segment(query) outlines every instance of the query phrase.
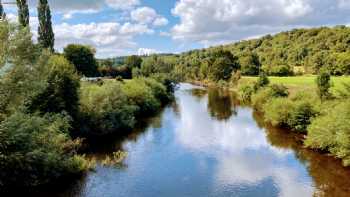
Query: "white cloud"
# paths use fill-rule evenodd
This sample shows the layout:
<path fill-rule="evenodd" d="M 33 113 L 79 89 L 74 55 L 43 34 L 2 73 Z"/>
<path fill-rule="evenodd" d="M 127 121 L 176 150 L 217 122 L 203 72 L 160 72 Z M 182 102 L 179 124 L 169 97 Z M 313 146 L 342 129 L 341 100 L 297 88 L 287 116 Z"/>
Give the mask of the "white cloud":
<path fill-rule="evenodd" d="M 157 16 L 157 14 L 155 10 L 151 8 L 147 7 L 143 7 L 136 9 L 131 12 L 131 16 L 132 20 L 142 23 L 146 23 L 144 24 L 151 23 Z"/>
<path fill-rule="evenodd" d="M 258 126 L 253 118 L 251 109 L 238 107 L 234 110 L 238 113 L 225 121 L 219 121 L 212 118 L 208 112 L 208 96 L 197 100 L 188 94 L 188 90 L 194 87 L 190 85 L 180 86 L 180 90 L 177 93 L 182 95 L 178 101 L 179 110 L 181 114 L 176 122 L 175 132 L 175 139 L 188 151 L 196 155 L 208 157 L 216 164 L 213 168 L 213 183 L 215 187 L 224 186 L 230 189 L 230 186 L 247 185 L 254 187 L 260 184 L 265 180 L 271 178 L 279 192 L 279 196 L 291 197 L 294 196 L 312 196 L 313 191 L 312 180 L 310 177 L 304 175 L 302 169 L 306 168 L 300 163 L 290 165 L 290 158 L 295 159 L 292 151 L 288 149 L 278 148 L 271 145 L 267 138 L 265 131 Z"/>
<path fill-rule="evenodd" d="M 154 26 L 163 26 L 167 25 L 169 21 L 165 18 L 163 17 L 159 17 L 155 19 L 153 23 Z"/>
<path fill-rule="evenodd" d="M 152 24 L 155 26 L 163 26 L 168 24 L 168 20 L 162 16 L 158 15 L 156 11 L 152 8 L 148 7 L 141 7 L 132 11 L 130 15 L 132 20 L 143 24 Z"/>
<path fill-rule="evenodd" d="M 106 0 L 107 5 L 113 8 L 118 9 L 124 10 L 131 9 L 140 4 L 140 1 L 138 0 Z"/>
<path fill-rule="evenodd" d="M 125 55 L 129 53 L 137 47 L 137 43 L 133 41 L 134 36 L 139 35 L 152 33 L 152 30 L 148 29 L 148 27 L 144 25 L 127 23 L 123 24 L 115 23 L 98 23 L 82 24 L 72 25 L 65 23 L 59 25 L 55 25 L 54 29 L 56 41 L 55 48 L 60 51 L 68 44 L 74 43 L 85 44 L 91 45 L 97 49 L 97 57 L 107 57 L 121 55 Z"/>
<path fill-rule="evenodd" d="M 171 29 L 173 39 L 185 41 L 193 41 L 209 45 L 213 44 L 239 40 L 258 35 L 277 32 L 298 27 L 306 27 L 324 25 L 345 24 L 350 22 L 350 16 L 347 9 L 350 8 L 350 1 L 346 0 L 223 0 L 218 3 L 217 0 L 179 0 L 172 10 L 173 15 L 180 18 L 180 22 Z"/>

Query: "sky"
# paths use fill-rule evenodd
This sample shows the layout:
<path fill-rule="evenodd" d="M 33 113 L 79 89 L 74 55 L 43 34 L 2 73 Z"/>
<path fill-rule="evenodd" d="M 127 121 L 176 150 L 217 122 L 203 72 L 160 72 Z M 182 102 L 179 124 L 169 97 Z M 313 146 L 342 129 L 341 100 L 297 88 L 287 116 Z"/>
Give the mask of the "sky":
<path fill-rule="evenodd" d="M 322 26 L 350 25 L 350 0 L 49 0 L 52 14 L 53 25 L 55 36 L 55 47 L 59 52 L 68 44 L 72 43 L 92 45 L 97 50 L 97 57 L 102 58 L 135 54 L 140 55 L 152 53 L 178 53 L 194 49 L 229 43 L 298 28 L 306 28 Z M 37 0 L 28 0 L 30 7 L 30 21 L 33 35 L 36 36 L 38 23 L 36 8 Z M 16 6 L 10 5 L 5 5 L 5 10 L 10 20 L 16 20 Z M 1 0 L 5 2 L 12 2 L 16 0 Z"/>

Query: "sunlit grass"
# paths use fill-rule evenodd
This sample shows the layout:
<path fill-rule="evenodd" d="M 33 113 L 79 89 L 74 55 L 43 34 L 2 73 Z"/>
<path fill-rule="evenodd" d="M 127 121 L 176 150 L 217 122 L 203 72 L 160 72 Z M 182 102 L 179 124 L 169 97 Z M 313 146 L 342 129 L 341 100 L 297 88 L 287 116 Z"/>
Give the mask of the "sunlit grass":
<path fill-rule="evenodd" d="M 316 83 L 315 81 L 317 76 L 298 76 L 294 77 L 269 77 L 271 83 L 274 84 L 282 84 L 288 87 L 292 92 L 295 91 L 300 91 L 304 90 L 306 91 L 311 90 L 309 91 L 314 91 L 316 87 Z M 331 78 L 332 82 L 332 92 L 337 93 L 337 90 L 342 90 L 343 88 L 343 84 L 345 83 L 350 84 L 350 77 L 346 76 L 343 76 L 339 77 L 333 77 Z M 251 83 L 257 80 L 257 77 L 242 77 L 241 82 L 242 83 Z"/>

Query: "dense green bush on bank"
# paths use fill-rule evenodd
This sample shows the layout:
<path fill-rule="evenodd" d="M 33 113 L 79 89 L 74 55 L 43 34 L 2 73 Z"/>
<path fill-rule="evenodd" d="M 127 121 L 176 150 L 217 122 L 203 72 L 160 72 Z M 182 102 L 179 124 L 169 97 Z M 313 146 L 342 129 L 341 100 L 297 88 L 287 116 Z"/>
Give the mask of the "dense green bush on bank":
<path fill-rule="evenodd" d="M 266 103 L 271 99 L 281 97 L 288 97 L 289 93 L 286 87 L 282 85 L 277 85 L 273 84 L 265 88 L 260 89 L 256 94 L 253 94 L 252 99 L 252 103 L 253 107 L 257 110 L 262 110 L 265 103 Z"/>
<path fill-rule="evenodd" d="M 26 114 L 18 112 L 12 115 L 0 124 L 0 187 L 9 187 L 24 186 L 28 187 L 41 185 L 60 178 L 64 176 L 80 173 L 88 167 L 84 159 L 76 154 L 76 150 L 79 145 L 79 140 L 73 141 L 69 136 L 70 123 L 66 116 L 49 114 L 44 116 Z"/>
<path fill-rule="evenodd" d="M 346 166 L 350 166 L 350 100 L 346 100 L 337 104 L 332 103 L 322 111 L 322 115 L 319 116 L 313 120 L 311 124 L 308 128 L 308 134 L 305 143 L 307 147 L 328 151 L 332 154 L 339 158 L 343 160 L 343 164 Z"/>
<path fill-rule="evenodd" d="M 288 98 L 273 98 L 263 105 L 263 109 L 265 120 L 275 126 L 284 127 L 300 132 L 306 132 L 307 126 L 311 123 L 311 119 L 315 117 L 317 113 L 318 113 L 314 103 L 307 100 L 296 100 L 294 101 Z"/>
<path fill-rule="evenodd" d="M 100 136 L 108 134 L 116 134 L 125 135 L 129 130 L 133 128 L 137 118 L 151 115 L 158 111 L 161 108 L 162 104 L 169 102 L 172 96 L 172 92 L 168 92 L 165 86 L 154 79 L 146 78 L 139 78 L 121 82 L 115 81 L 106 81 L 103 85 L 93 84 L 83 84 L 80 95 L 80 134 L 86 137 L 99 135 Z"/>
<path fill-rule="evenodd" d="M 82 86 L 80 97 L 80 135 L 86 136 L 93 135 L 101 135 L 108 134 L 114 132 L 122 132 L 126 130 L 130 130 L 134 125 L 135 121 L 134 114 L 137 106 L 130 105 L 127 98 L 126 94 L 122 91 L 121 84 L 117 82 L 112 83 L 106 83 L 102 86 L 95 84 L 86 84 Z"/>

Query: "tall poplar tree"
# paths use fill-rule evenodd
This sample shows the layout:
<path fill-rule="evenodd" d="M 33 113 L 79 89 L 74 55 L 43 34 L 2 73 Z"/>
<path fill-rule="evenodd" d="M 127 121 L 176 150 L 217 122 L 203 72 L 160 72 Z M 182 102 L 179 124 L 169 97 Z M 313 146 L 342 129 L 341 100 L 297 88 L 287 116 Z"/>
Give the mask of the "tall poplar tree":
<path fill-rule="evenodd" d="M 54 41 L 55 41 L 53 29 L 52 30 L 51 13 L 50 8 L 47 0 L 39 0 L 38 11 L 39 24 L 38 31 L 39 36 L 38 39 L 39 44 L 44 48 L 50 49 L 53 53 L 54 49 Z"/>
<path fill-rule="evenodd" d="M 27 0 L 15 0 L 17 1 L 18 13 L 18 19 L 20 24 L 24 27 L 29 27 L 29 9 L 28 5 Z"/>
<path fill-rule="evenodd" d="M 4 11 L 2 3 L 2 0 L 0 0 L 0 19 L 5 19 L 6 17 L 5 11 Z"/>

